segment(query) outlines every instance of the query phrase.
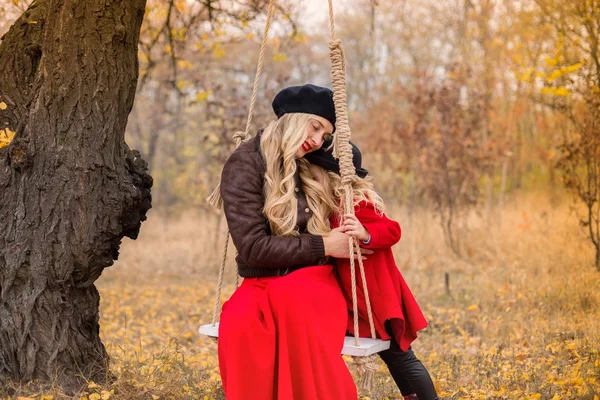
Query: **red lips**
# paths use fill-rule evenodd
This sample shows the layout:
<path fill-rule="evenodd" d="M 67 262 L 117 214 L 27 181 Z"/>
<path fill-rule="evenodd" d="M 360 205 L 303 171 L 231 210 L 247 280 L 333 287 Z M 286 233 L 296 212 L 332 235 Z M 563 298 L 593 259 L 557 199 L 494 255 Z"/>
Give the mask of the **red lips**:
<path fill-rule="evenodd" d="M 308 152 L 312 150 L 312 145 L 307 141 L 306 141 L 301 145 L 302 149 L 306 152 Z"/>

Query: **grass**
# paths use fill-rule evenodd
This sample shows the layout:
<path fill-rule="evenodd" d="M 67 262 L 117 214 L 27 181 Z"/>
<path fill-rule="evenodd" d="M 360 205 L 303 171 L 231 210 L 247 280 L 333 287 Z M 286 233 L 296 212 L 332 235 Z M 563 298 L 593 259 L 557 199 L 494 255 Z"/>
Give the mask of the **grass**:
<path fill-rule="evenodd" d="M 491 217 L 471 215 L 461 237 L 466 256 L 460 259 L 452 255 L 445 246 L 439 225 L 431 214 L 425 211 L 413 213 L 411 219 L 403 207 L 391 207 L 388 214 L 403 225 L 403 240 L 394 248 L 397 262 L 431 324 L 412 347 L 430 371 L 440 395 L 447 399 L 600 399 L 600 274 L 594 269 L 592 249 L 567 204 L 552 205 L 542 196 L 517 198 Z M 101 296 L 101 336 L 111 357 L 111 369 L 118 377 L 112 384 L 103 386 L 91 382 L 81 399 L 223 399 L 218 371 L 216 343 L 197 334 L 197 326 L 211 321 L 217 266 L 220 255 L 218 234 L 222 235 L 224 227 L 217 229 L 215 215 L 189 215 L 178 221 L 167 221 L 151 214 L 137 241 L 125 241 L 119 262 L 104 272 L 98 283 Z M 381 362 L 374 390 L 360 395 L 365 399 L 401 399 L 400 394 Z M 64 398 L 58 390 L 42 394 L 22 392 L 36 399 Z M 233 291 L 232 254 L 224 299 Z M 449 276 L 449 293 L 445 285 L 445 273 Z"/>

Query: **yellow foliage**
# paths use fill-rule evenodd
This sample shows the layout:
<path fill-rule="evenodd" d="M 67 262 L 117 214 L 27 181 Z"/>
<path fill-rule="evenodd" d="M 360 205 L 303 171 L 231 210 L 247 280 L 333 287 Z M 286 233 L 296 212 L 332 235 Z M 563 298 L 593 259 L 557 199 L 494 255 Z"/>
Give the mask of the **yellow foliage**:
<path fill-rule="evenodd" d="M 11 131 L 8 127 L 4 129 L 0 129 L 0 148 L 2 148 L 8 146 L 14 138 L 15 132 Z"/>
<path fill-rule="evenodd" d="M 546 57 L 545 61 L 547 66 L 552 67 L 556 66 L 558 64 L 559 60 L 554 58 Z"/>
<path fill-rule="evenodd" d="M 287 58 L 287 57 L 285 53 L 278 52 L 274 54 L 273 59 L 274 62 L 284 62 Z"/>
<path fill-rule="evenodd" d="M 566 87 L 560 86 L 562 87 L 545 87 L 541 89 L 541 93 L 553 95 L 561 97 L 566 96 L 570 94 L 570 92 Z"/>
<path fill-rule="evenodd" d="M 214 47 L 212 51 L 212 54 L 215 58 L 220 59 L 226 54 L 225 50 L 219 45 L 218 45 Z"/>
<path fill-rule="evenodd" d="M 580 69 L 584 64 L 583 62 L 581 62 L 568 66 L 562 67 L 558 69 L 551 72 L 546 79 L 549 82 L 553 81 L 563 76 L 576 71 Z"/>
<path fill-rule="evenodd" d="M 515 75 L 520 81 L 525 82 L 531 82 L 534 75 L 534 68 L 530 67 L 521 73 L 515 72 Z"/>
<path fill-rule="evenodd" d="M 306 42 L 307 38 L 305 37 L 307 36 L 300 32 L 296 34 L 293 39 L 295 43 L 301 43 Z"/>
<path fill-rule="evenodd" d="M 7 109 L 7 106 L 5 102 L 0 102 L 0 110 L 2 110 L 2 111 Z"/>
<path fill-rule="evenodd" d="M 194 67 L 194 65 L 190 62 L 186 60 L 178 60 L 177 64 L 180 69 L 185 69 L 192 70 Z"/>
<path fill-rule="evenodd" d="M 208 99 L 213 93 L 213 91 L 211 90 L 201 90 L 196 94 L 195 98 L 198 103 L 202 103 Z"/>

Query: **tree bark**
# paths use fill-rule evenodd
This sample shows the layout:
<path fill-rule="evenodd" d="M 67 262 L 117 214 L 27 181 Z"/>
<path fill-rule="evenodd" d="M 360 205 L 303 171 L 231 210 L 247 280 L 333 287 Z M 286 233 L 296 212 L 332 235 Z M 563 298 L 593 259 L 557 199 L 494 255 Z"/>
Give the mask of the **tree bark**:
<path fill-rule="evenodd" d="M 57 384 L 68 392 L 78 391 L 85 379 L 103 381 L 107 377 L 108 357 L 99 335 L 99 295 L 94 283 L 105 269 L 117 258 L 121 239 L 125 236 L 135 239 L 151 203 L 150 190 L 152 183 L 145 161 L 124 142 L 124 133 L 128 116 L 133 104 L 138 75 L 137 46 L 140 28 L 145 9 L 145 0 L 112 1 L 108 0 L 37 0 L 13 25 L 0 44 L 0 95 L 9 108 L 0 112 L 0 125 L 17 132 L 10 146 L 0 149 L 0 387 L 16 382 L 38 381 Z"/>

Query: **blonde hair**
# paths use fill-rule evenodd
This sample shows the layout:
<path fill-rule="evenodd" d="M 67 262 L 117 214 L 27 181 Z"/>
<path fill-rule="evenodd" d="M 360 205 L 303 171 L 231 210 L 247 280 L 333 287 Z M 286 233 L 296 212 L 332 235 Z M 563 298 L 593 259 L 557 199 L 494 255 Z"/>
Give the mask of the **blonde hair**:
<path fill-rule="evenodd" d="M 343 207 L 342 200 L 343 192 L 341 184 L 341 176 L 334 172 L 327 171 L 321 167 L 310 164 L 308 168 L 314 180 L 318 182 L 318 187 L 322 188 L 319 197 L 327 215 L 336 215 L 339 219 L 343 213 Z M 365 178 L 358 178 L 353 187 L 354 196 L 353 203 L 355 207 L 362 201 L 366 201 L 372 203 L 377 214 L 383 214 L 384 206 L 383 200 L 374 189 L 372 177 L 368 176 Z"/>
<path fill-rule="evenodd" d="M 307 197 L 308 205 L 312 213 L 307 225 L 308 232 L 325 236 L 330 230 L 328 206 L 323 205 L 320 196 L 326 190 L 314 177 L 308 170 L 309 164 L 307 160 L 301 159 L 296 159 L 296 152 L 307 138 L 306 126 L 312 115 L 303 113 L 291 113 L 284 115 L 276 121 L 270 122 L 264 130 L 261 137 L 260 148 L 266 164 L 265 183 L 264 188 L 265 202 L 263 211 L 269 222 L 272 234 L 282 236 L 295 236 L 299 234 L 297 227 L 297 211 L 298 203 L 294 189 L 296 188 L 295 175 L 300 166 L 299 174 L 303 189 Z"/>

